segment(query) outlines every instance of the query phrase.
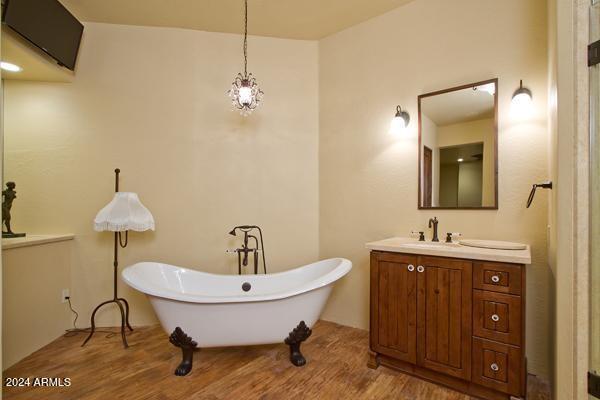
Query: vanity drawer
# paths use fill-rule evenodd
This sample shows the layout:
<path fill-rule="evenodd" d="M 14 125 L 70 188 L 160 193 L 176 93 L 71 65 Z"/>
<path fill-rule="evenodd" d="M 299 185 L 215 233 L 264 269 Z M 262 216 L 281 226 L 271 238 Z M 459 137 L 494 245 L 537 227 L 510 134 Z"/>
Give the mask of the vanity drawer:
<path fill-rule="evenodd" d="M 472 375 L 472 381 L 477 384 L 503 392 L 518 397 L 522 395 L 522 382 L 523 376 L 522 371 L 523 370 L 521 348 L 478 338 L 473 338 L 473 352 Z"/>
<path fill-rule="evenodd" d="M 520 265 L 488 262 L 475 262 L 473 265 L 473 288 L 486 290 L 503 293 L 508 293 L 517 295 L 521 295 L 522 285 L 522 273 L 523 269 Z"/>
<path fill-rule="evenodd" d="M 522 315 L 521 298 L 518 296 L 479 290 L 473 290 L 473 335 L 509 344 L 520 346 L 522 337 Z"/>

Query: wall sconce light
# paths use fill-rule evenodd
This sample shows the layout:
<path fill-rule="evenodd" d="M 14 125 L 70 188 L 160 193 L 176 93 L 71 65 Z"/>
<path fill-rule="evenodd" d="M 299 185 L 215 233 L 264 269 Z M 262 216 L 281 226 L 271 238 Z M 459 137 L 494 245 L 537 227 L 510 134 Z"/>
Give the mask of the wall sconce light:
<path fill-rule="evenodd" d="M 532 94 L 531 90 L 523 86 L 523 82 L 524 81 L 520 80 L 520 85 L 518 89 L 513 93 L 512 99 L 511 106 L 513 113 L 519 116 L 523 116 L 529 113 L 531 109 L 532 105 Z"/>
<path fill-rule="evenodd" d="M 390 131 L 394 134 L 400 134 L 408 125 L 410 121 L 410 116 L 407 111 L 402 110 L 398 104 L 395 115 L 391 122 Z"/>

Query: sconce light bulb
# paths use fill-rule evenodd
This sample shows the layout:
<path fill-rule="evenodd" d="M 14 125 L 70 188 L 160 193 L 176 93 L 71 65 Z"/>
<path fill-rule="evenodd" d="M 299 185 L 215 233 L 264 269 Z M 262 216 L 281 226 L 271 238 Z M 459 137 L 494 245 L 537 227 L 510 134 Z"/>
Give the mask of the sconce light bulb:
<path fill-rule="evenodd" d="M 239 90 L 239 100 L 240 105 L 243 105 L 250 104 L 252 100 L 252 89 L 248 86 L 242 86 Z"/>
<path fill-rule="evenodd" d="M 410 121 L 410 117 L 408 113 L 402 110 L 400 106 L 397 106 L 396 113 L 394 117 L 391 122 L 390 130 L 393 134 L 397 135 L 401 133 L 408 125 Z"/>
<path fill-rule="evenodd" d="M 525 93 L 519 93 L 514 96 L 512 100 L 512 103 L 516 105 L 527 105 L 532 103 L 532 98 L 529 94 Z"/>
<path fill-rule="evenodd" d="M 519 117 L 523 117 L 527 116 L 531 112 L 532 106 L 532 94 L 531 90 L 523 86 L 523 82 L 521 79 L 519 88 L 514 92 L 511 103 L 511 111 L 514 116 Z"/>
<path fill-rule="evenodd" d="M 406 127 L 406 124 L 403 118 L 399 117 L 394 117 L 392 120 L 391 124 L 391 128 L 392 132 L 397 133 L 398 133 Z"/>

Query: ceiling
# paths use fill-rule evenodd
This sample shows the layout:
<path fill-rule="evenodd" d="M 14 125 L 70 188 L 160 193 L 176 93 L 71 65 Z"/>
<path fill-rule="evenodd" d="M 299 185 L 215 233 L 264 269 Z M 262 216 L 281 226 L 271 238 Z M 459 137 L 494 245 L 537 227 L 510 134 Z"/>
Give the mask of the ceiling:
<path fill-rule="evenodd" d="M 59 0 L 81 21 L 147 26 L 176 27 L 216 32 L 243 33 L 243 0 L 63 0 Z M 296 39 L 316 40 L 387 12 L 413 0 L 249 0 L 249 34 L 254 35 Z"/>
<path fill-rule="evenodd" d="M 471 86 L 465 89 L 449 92 L 429 97 L 422 98 L 421 103 L 422 112 L 438 126 L 442 126 L 481 119 L 494 117 L 494 96 L 487 92 L 480 90 L 474 90 Z"/>
<path fill-rule="evenodd" d="M 472 143 L 470 144 L 466 144 L 455 146 L 440 148 L 440 164 L 457 164 L 457 159 L 463 159 L 463 162 L 467 162 L 482 161 L 483 153 L 484 143 Z"/>

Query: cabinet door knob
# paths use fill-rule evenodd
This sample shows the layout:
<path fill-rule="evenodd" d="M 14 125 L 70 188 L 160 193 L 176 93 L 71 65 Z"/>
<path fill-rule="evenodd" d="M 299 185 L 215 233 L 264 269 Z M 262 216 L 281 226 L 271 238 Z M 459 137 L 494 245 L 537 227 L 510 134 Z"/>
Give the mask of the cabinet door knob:
<path fill-rule="evenodd" d="M 492 321 L 497 322 L 501 319 L 500 318 L 497 314 L 493 314 L 491 317 Z"/>
<path fill-rule="evenodd" d="M 490 366 L 490 369 L 495 372 L 499 371 L 499 367 L 496 363 L 492 363 Z"/>
<path fill-rule="evenodd" d="M 409 264 L 407 268 L 409 272 L 413 272 L 415 268 L 414 265 L 410 264 Z"/>
<path fill-rule="evenodd" d="M 500 281 L 500 277 L 497 275 L 493 275 L 491 278 L 492 282 L 497 283 Z"/>
<path fill-rule="evenodd" d="M 421 265 L 420 264 L 417 268 L 417 271 L 421 273 L 424 272 L 425 268 Z"/>

